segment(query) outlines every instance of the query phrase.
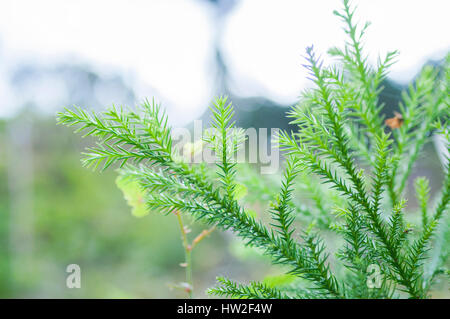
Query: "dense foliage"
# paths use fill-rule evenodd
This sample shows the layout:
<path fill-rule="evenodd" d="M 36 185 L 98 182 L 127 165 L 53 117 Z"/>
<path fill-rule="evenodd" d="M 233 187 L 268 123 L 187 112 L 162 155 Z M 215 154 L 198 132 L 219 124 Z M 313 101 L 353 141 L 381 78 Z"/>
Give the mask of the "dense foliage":
<path fill-rule="evenodd" d="M 450 196 L 450 178 L 448 161 L 440 195 L 432 203 L 427 178 L 418 178 L 415 182 L 421 217 L 420 226 L 412 227 L 406 220 L 405 187 L 422 149 L 432 134 L 442 134 L 448 145 L 449 88 L 450 72 L 448 59 L 442 72 L 427 65 L 406 93 L 395 118 L 384 120 L 378 97 L 389 67 L 397 56 L 396 52 L 389 53 L 374 67 L 370 66 L 361 44 L 368 23 L 361 28 L 354 23 L 354 9 L 344 0 L 342 10 L 335 13 L 343 22 L 348 39 L 343 48 L 333 48 L 328 52 L 339 61 L 334 65 L 325 65 L 311 47 L 306 50 L 306 66 L 315 87 L 304 92 L 298 104 L 287 114 L 298 128 L 295 132 L 280 131 L 278 139 L 286 161 L 280 190 L 269 209 L 270 223 L 257 219 L 236 196 L 236 173 L 238 169 L 234 156 L 243 141 L 242 132 L 234 129 L 232 104 L 224 97 L 216 98 L 213 108 L 212 129 L 204 134 L 204 142 L 216 154 L 215 177 L 210 172 L 215 168 L 203 163 L 191 164 L 181 160 L 175 149 L 166 115 L 155 102 L 145 101 L 137 111 L 113 108 L 101 114 L 89 113 L 79 108 L 59 114 L 59 123 L 78 127 L 77 131 L 99 138 L 98 145 L 87 150 L 83 164 L 89 166 L 107 168 L 118 162 L 122 176 L 131 181 L 139 181 L 149 209 L 167 213 L 182 212 L 224 230 L 231 230 L 251 246 L 258 247 L 276 263 L 284 265 L 293 279 L 288 285 L 272 286 L 259 282 L 240 284 L 219 277 L 219 286 L 210 290 L 212 294 L 246 298 L 388 298 L 408 295 L 413 298 L 426 298 L 433 281 L 441 274 L 448 253 L 442 245 L 435 245 L 438 261 L 426 264 L 431 257 L 430 248 L 439 231 L 446 230 L 447 225 L 439 226 L 445 220 Z M 293 194 L 297 178 L 311 186 L 311 201 L 299 203 Z M 332 257 L 321 234 L 331 230 L 344 241 Z M 380 282 L 373 287 L 369 282 L 378 266 Z M 309 226 L 298 229 L 296 220 L 309 220 Z"/>

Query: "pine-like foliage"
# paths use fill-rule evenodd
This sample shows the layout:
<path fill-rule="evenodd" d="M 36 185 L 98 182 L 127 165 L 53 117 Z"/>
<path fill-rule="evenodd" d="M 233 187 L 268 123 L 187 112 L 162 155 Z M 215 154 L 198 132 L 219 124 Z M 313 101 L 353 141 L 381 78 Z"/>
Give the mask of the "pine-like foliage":
<path fill-rule="evenodd" d="M 106 168 L 117 162 L 124 175 L 139 182 L 145 191 L 148 208 L 168 213 L 174 211 L 189 214 L 205 223 L 212 224 L 223 230 L 231 230 L 249 245 L 262 249 L 274 263 L 284 265 L 288 273 L 301 279 L 286 287 L 272 287 L 258 281 L 247 285 L 235 283 L 226 278 L 219 278 L 219 286 L 209 291 L 213 294 L 241 298 L 384 298 L 397 297 L 426 298 L 433 282 L 442 271 L 446 258 L 440 258 L 429 267 L 425 266 L 436 233 L 445 219 L 450 197 L 450 179 L 448 163 L 441 193 L 431 203 L 428 180 L 419 177 L 415 183 L 422 225 L 411 230 L 405 215 L 405 189 L 415 162 L 432 134 L 442 134 L 448 142 L 450 58 L 446 62 L 443 72 L 427 66 L 404 94 L 398 115 L 385 123 L 378 98 L 389 67 L 397 56 L 396 52 L 389 53 L 374 67 L 370 66 L 361 44 L 368 23 L 361 28 L 354 23 L 354 8 L 345 0 L 342 9 L 334 13 L 343 21 L 348 39 L 343 48 L 332 48 L 329 53 L 338 60 L 335 65 L 325 66 L 312 47 L 307 49 L 305 66 L 315 87 L 304 92 L 299 103 L 287 114 L 298 128 L 295 132 L 282 132 L 277 136 L 286 161 L 280 192 L 272 201 L 268 215 L 272 221 L 264 223 L 247 212 L 235 197 L 237 166 L 233 159 L 242 139 L 240 132 L 234 130 L 233 107 L 224 97 L 216 99 L 213 108 L 212 129 L 204 133 L 204 141 L 216 154 L 216 177 L 211 177 L 207 170 L 215 169 L 202 164 L 189 164 L 181 160 L 174 148 L 166 116 L 155 102 L 146 102 L 136 111 L 113 108 L 101 114 L 89 113 L 79 108 L 58 114 L 59 123 L 78 127 L 77 131 L 97 137 L 100 143 L 85 153 L 84 165 Z M 302 179 L 312 200 L 305 204 L 295 198 L 296 179 Z M 325 239 L 331 231 L 341 238 L 342 247 L 331 257 Z M 379 268 L 380 282 L 374 287 L 367 283 L 372 279 L 374 265 Z M 302 226 L 305 220 L 314 221 L 309 227 Z"/>

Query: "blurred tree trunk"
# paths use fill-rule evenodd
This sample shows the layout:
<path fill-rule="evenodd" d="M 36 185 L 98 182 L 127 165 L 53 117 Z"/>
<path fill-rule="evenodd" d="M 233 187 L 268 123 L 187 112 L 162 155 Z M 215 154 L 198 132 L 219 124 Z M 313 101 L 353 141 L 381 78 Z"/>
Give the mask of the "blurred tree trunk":
<path fill-rule="evenodd" d="M 34 224 L 33 207 L 33 135 L 32 118 L 27 114 L 23 117 L 20 116 L 15 120 L 10 121 L 7 126 L 6 143 L 7 152 L 6 157 L 7 180 L 9 195 L 9 245 L 11 277 L 12 282 L 21 286 L 26 285 L 33 273 L 34 265 L 32 261 Z M 12 287 L 14 292 L 17 287 Z"/>
<path fill-rule="evenodd" d="M 6 126 L 4 120 L 0 124 L 0 298 L 5 298 L 10 296 L 11 284 L 11 267 L 10 262 L 9 239 L 9 196 L 7 182 L 6 160 L 7 152 L 7 145 Z"/>

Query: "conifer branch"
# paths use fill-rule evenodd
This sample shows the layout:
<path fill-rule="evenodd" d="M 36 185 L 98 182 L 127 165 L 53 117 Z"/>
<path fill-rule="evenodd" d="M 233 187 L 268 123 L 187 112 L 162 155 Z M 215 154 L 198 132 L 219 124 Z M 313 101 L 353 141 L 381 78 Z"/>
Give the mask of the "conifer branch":
<path fill-rule="evenodd" d="M 210 170 L 206 164 L 189 164 L 181 160 L 174 149 L 168 119 L 157 103 L 145 101 L 136 111 L 114 107 L 102 113 L 90 113 L 78 107 L 58 114 L 58 123 L 77 127 L 76 131 L 97 138 L 98 144 L 84 152 L 83 165 L 104 170 L 114 166 L 119 168 L 122 175 L 138 182 L 144 192 L 148 209 L 165 213 L 182 212 L 222 230 L 231 230 L 248 245 L 259 248 L 276 264 L 285 266 L 289 274 L 302 278 L 303 287 L 292 285 L 288 291 L 257 282 L 244 285 L 219 277 L 219 286 L 209 291 L 215 295 L 242 298 L 390 298 L 396 296 L 396 291 L 403 290 L 412 298 L 426 298 L 434 278 L 441 273 L 437 266 L 427 275 L 424 266 L 439 225 L 445 220 L 450 198 L 450 179 L 447 164 L 445 181 L 436 205 L 433 209 L 428 179 L 420 178 L 415 182 L 422 223 L 421 230 L 412 232 L 409 226 L 404 189 L 425 144 L 436 129 L 448 140 L 450 54 L 441 73 L 431 66 L 424 68 L 414 84 L 404 93 L 397 125 L 389 125 L 392 131 L 386 135 L 378 97 L 387 71 L 398 55 L 395 51 L 387 54 L 375 68 L 369 65 L 361 42 L 369 24 L 360 27 L 354 23 L 355 9 L 345 0 L 342 10 L 334 13 L 344 22 L 344 30 L 349 38 L 343 49 L 332 48 L 330 54 L 339 58 L 342 65 L 324 66 L 311 47 L 306 50 L 306 67 L 315 86 L 303 94 L 300 101 L 287 115 L 298 128 L 295 132 L 280 131 L 278 140 L 286 158 L 286 163 L 280 189 L 268 212 L 258 212 L 272 217 L 270 225 L 254 217 L 235 195 L 239 179 L 235 158 L 238 149 L 244 141 L 243 132 L 234 127 L 234 109 L 225 96 L 215 99 L 212 108 L 212 127 L 203 133 L 203 140 L 216 155 L 215 170 Z M 259 200 L 263 202 L 271 198 L 274 183 L 266 183 L 254 176 L 248 179 L 251 193 L 253 187 Z M 326 232 L 331 230 L 344 241 L 333 260 L 329 256 Z M 378 265 L 383 277 L 379 288 L 370 288 L 367 283 L 370 265 Z M 302 197 L 297 196 L 296 178 L 303 179 Z M 439 258 L 446 258 L 447 252 L 438 250 Z M 306 230 L 302 228 L 306 219 L 310 225 Z M 201 240 L 209 231 L 205 231 L 197 239 Z M 369 164 L 370 168 L 363 170 L 364 164 Z"/>

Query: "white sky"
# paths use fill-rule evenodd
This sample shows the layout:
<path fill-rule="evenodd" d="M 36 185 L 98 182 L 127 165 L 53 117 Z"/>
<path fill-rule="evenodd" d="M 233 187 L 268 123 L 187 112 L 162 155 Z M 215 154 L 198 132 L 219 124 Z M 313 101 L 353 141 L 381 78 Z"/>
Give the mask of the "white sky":
<path fill-rule="evenodd" d="M 7 74 L 8 69 L 21 61 L 34 61 L 45 64 L 70 59 L 89 63 L 100 72 L 114 70 L 123 73 L 133 84 L 140 83 L 138 90 L 139 99 L 154 94 L 156 89 L 159 99 L 185 122 L 200 115 L 212 97 L 214 76 L 212 43 L 214 22 L 213 7 L 204 1 L 183 0 L 95 0 L 29 0 L 0 0 L 0 62 L 0 73 Z M 340 0 L 305 1 L 295 0 L 241 0 L 225 21 L 223 48 L 233 79 L 233 89 L 244 96 L 260 94 L 284 103 L 293 103 L 306 83 L 305 73 L 301 66 L 305 47 L 313 43 L 318 52 L 324 53 L 329 46 L 342 44 L 343 36 L 339 19 L 332 14 L 333 9 L 340 8 Z M 359 5 L 358 16 L 373 22 L 367 34 L 366 49 L 373 57 L 388 50 L 399 49 L 401 54 L 398 62 L 392 69 L 391 78 L 404 83 L 412 78 L 427 59 L 443 57 L 450 49 L 450 37 L 449 0 L 395 0 L 355 1 Z M 0 116 L 10 113 L 16 97 L 9 93 L 7 81 L 0 76 Z"/>

